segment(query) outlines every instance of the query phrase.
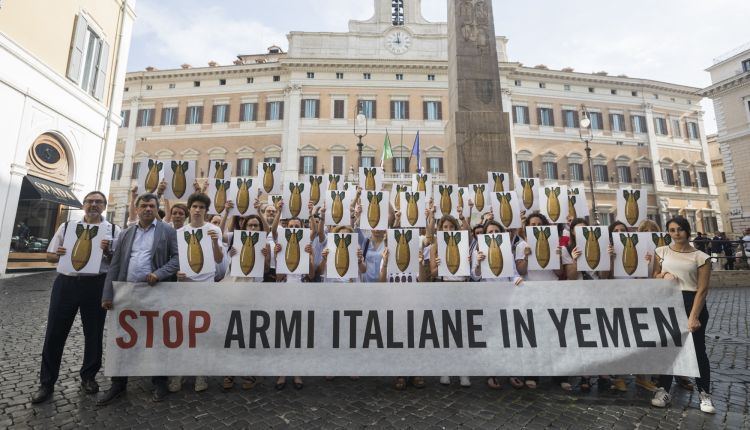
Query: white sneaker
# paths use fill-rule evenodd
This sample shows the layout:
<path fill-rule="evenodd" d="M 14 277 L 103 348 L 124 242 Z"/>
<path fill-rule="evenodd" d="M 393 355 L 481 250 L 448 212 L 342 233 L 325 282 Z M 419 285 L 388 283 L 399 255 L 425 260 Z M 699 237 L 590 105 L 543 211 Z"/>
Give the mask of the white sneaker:
<path fill-rule="evenodd" d="M 715 414 L 716 410 L 712 402 L 712 399 L 710 394 L 704 392 L 700 392 L 700 408 L 702 412 L 710 414 Z"/>
<path fill-rule="evenodd" d="M 469 387 L 472 385 L 468 376 L 461 376 L 459 377 L 460 381 L 460 386 L 463 387 Z"/>
<path fill-rule="evenodd" d="M 208 389 L 208 385 L 207 380 L 205 376 L 197 376 L 195 379 L 195 386 L 194 388 L 195 392 L 200 392 L 204 391 Z"/>
<path fill-rule="evenodd" d="M 652 406 L 663 408 L 671 403 L 671 396 L 667 391 L 662 388 L 658 388 L 653 397 L 651 401 Z"/>
<path fill-rule="evenodd" d="M 450 385 L 451 381 L 449 376 L 441 376 L 440 379 L 440 384 L 445 385 Z"/>
<path fill-rule="evenodd" d="M 173 377 L 169 377 L 168 387 L 168 391 L 172 393 L 173 393 L 181 391 L 182 385 L 182 376 L 171 376 Z"/>

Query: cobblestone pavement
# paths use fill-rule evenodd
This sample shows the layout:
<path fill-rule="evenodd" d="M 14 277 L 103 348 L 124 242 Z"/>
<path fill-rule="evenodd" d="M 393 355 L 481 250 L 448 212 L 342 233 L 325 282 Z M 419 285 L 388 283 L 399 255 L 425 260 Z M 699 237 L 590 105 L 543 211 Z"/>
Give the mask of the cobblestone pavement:
<path fill-rule="evenodd" d="M 220 378 L 210 378 L 210 389 L 202 393 L 192 392 L 192 383 L 163 403 L 155 404 L 150 401 L 150 382 L 143 377 L 131 380 L 126 397 L 107 407 L 96 407 L 92 398 L 79 391 L 78 371 L 82 358 L 83 341 L 79 319 L 73 327 L 53 399 L 45 404 L 32 406 L 29 401 L 30 394 L 36 390 L 50 288 L 55 274 L 47 274 L 0 280 L 0 428 L 76 428 L 81 427 L 106 428 L 216 428 L 222 426 L 264 428 L 278 427 L 323 428 L 397 427 L 402 428 L 593 428 L 685 428 L 750 428 L 748 397 L 750 382 L 748 311 L 750 289 L 713 289 L 709 299 L 710 319 L 707 342 L 712 368 L 714 398 L 718 412 L 715 416 L 705 415 L 698 410 L 698 396 L 675 386 L 673 407 L 665 409 L 651 408 L 647 393 L 636 388 L 632 380 L 628 381 L 629 392 L 621 395 L 593 390 L 591 394 L 564 393 L 544 378 L 539 389 L 514 390 L 506 382 L 501 391 L 489 390 L 483 378 L 473 378 L 472 388 L 440 386 L 436 378 L 427 378 L 428 388 L 419 391 L 411 387 L 405 392 L 393 391 L 391 378 L 363 378 L 355 382 L 345 377 L 326 382 L 323 378 L 306 378 L 304 390 L 298 391 L 289 386 L 283 391 L 274 390 L 274 378 L 265 378 L 252 390 L 244 391 L 238 386 L 230 392 L 222 392 Z M 109 382 L 100 374 L 98 379 L 105 389 Z"/>

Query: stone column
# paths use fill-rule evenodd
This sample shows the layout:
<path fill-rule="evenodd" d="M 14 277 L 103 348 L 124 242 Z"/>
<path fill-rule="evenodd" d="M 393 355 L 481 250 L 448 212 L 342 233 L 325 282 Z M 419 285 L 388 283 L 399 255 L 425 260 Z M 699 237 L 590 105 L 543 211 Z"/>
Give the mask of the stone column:
<path fill-rule="evenodd" d="M 282 142 L 282 162 L 283 182 L 299 180 L 299 158 L 300 135 L 299 131 L 300 123 L 300 119 L 301 91 L 302 87 L 300 84 L 292 83 L 284 89 L 284 112 Z"/>

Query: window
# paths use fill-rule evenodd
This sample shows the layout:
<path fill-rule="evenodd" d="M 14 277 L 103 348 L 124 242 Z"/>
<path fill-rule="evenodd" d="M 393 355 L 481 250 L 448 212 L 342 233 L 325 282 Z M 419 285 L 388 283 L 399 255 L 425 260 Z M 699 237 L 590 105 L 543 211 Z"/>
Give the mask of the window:
<path fill-rule="evenodd" d="M 408 157 L 394 157 L 392 158 L 393 166 L 393 170 L 394 172 L 403 173 L 408 171 Z"/>
<path fill-rule="evenodd" d="M 655 93 L 653 95 L 654 99 L 658 99 L 657 100 L 659 99 L 659 95 Z"/>
<path fill-rule="evenodd" d="M 564 127 L 569 128 L 579 128 L 579 123 L 578 112 L 575 110 L 563 110 Z"/>
<path fill-rule="evenodd" d="M 93 29 L 89 27 L 87 19 L 82 15 L 76 16 L 74 35 L 72 40 L 67 73 L 67 77 L 76 83 L 87 93 L 99 100 L 103 99 L 106 82 L 106 75 L 108 62 L 109 46 Z"/>
<path fill-rule="evenodd" d="M 376 100 L 358 100 L 358 112 L 364 114 L 366 118 L 371 119 L 376 117 Z"/>
<path fill-rule="evenodd" d="M 726 183 L 727 182 L 726 178 L 726 174 L 725 171 L 721 171 L 721 177 L 722 183 Z"/>
<path fill-rule="evenodd" d="M 424 101 L 423 104 L 423 120 L 442 120 L 442 102 L 438 101 Z"/>
<path fill-rule="evenodd" d="M 529 178 L 533 177 L 533 166 L 532 161 L 526 160 L 519 160 L 518 163 L 518 167 L 520 177 Z"/>
<path fill-rule="evenodd" d="M 546 83 L 542 82 L 538 82 L 540 83 L 538 84 L 540 89 L 542 89 L 546 88 Z"/>
<path fill-rule="evenodd" d="M 718 231 L 719 229 L 718 228 L 717 219 L 715 216 L 711 216 L 707 215 L 704 214 L 703 219 L 702 217 L 703 231 L 705 233 Z"/>
<path fill-rule="evenodd" d="M 306 75 L 308 79 L 314 79 L 315 77 L 315 73 L 313 72 L 307 72 Z"/>
<path fill-rule="evenodd" d="M 333 103 L 333 118 L 336 119 L 344 119 L 345 117 L 345 100 L 334 100 Z"/>
<path fill-rule="evenodd" d="M 537 108 L 538 117 L 538 121 L 539 125 L 544 126 L 554 126 L 554 116 L 552 108 Z"/>
<path fill-rule="evenodd" d="M 338 174 L 343 174 L 343 156 L 333 156 L 333 172 L 331 173 Z"/>
<path fill-rule="evenodd" d="M 252 164 L 253 158 L 242 158 L 237 160 L 237 164 L 236 171 L 237 176 L 252 176 Z"/>
<path fill-rule="evenodd" d="M 564 91 L 571 91 L 571 85 L 569 84 L 564 84 Z"/>
<path fill-rule="evenodd" d="M 395 79 L 398 80 L 403 80 L 403 74 L 399 73 L 395 75 Z"/>
<path fill-rule="evenodd" d="M 254 82 L 254 77 L 247 77 L 246 79 L 246 83 L 249 84 L 255 83 Z"/>
<path fill-rule="evenodd" d="M 667 185 L 674 186 L 675 184 L 674 171 L 670 168 L 662 168 L 662 178 L 663 182 Z"/>
<path fill-rule="evenodd" d="M 654 118 L 655 129 L 655 133 L 661 135 L 667 135 L 667 124 L 666 119 L 656 117 L 658 118 Z"/>
<path fill-rule="evenodd" d="M 344 79 L 344 73 L 340 72 L 336 72 L 336 79 L 340 80 L 343 79 Z"/>
<path fill-rule="evenodd" d="M 428 74 L 427 76 L 427 80 L 430 81 L 435 81 L 435 75 L 433 74 Z"/>
<path fill-rule="evenodd" d="M 631 96 L 636 97 L 638 96 L 638 92 L 636 91 L 631 91 Z"/>
<path fill-rule="evenodd" d="M 114 163 L 112 169 L 111 180 L 119 180 L 121 179 L 122 171 L 122 167 L 123 167 L 122 163 Z"/>
<path fill-rule="evenodd" d="M 363 156 L 362 159 L 362 167 L 366 167 L 368 168 L 375 167 L 375 157 L 371 156 Z"/>
<path fill-rule="evenodd" d="M 527 106 L 513 106 L 512 117 L 513 115 L 513 122 L 519 124 L 524 124 L 529 125 L 529 110 Z"/>
<path fill-rule="evenodd" d="M 316 174 L 316 156 L 301 156 L 300 159 L 300 173 L 305 174 Z"/>
<path fill-rule="evenodd" d="M 689 139 L 694 140 L 699 138 L 698 124 L 694 122 L 687 122 L 687 127 L 688 135 Z"/>
<path fill-rule="evenodd" d="M 131 174 L 131 178 L 133 179 L 137 179 L 138 176 L 141 163 L 139 162 L 134 162 L 132 165 Z"/>
<path fill-rule="evenodd" d="M 283 107 L 284 101 L 274 101 L 272 102 L 266 102 L 266 111 L 265 118 L 267 121 L 272 120 L 283 120 Z"/>
<path fill-rule="evenodd" d="M 617 166 L 619 181 L 623 183 L 630 183 L 632 182 L 631 171 L 629 166 Z"/>
<path fill-rule="evenodd" d="M 611 95 L 617 95 L 617 90 L 615 89 L 611 89 L 610 91 Z"/>
<path fill-rule="evenodd" d="M 610 114 L 611 130 L 615 132 L 625 132 L 625 122 L 623 114 Z"/>
<path fill-rule="evenodd" d="M 154 119 L 155 109 L 151 108 L 147 109 L 139 109 L 138 114 L 137 127 L 150 127 L 154 125 Z"/>
<path fill-rule="evenodd" d="M 199 81 L 194 81 L 193 83 L 194 87 L 199 87 L 201 86 L 201 82 Z"/>
<path fill-rule="evenodd" d="M 319 109 L 320 105 L 319 100 L 315 99 L 303 99 L 301 105 L 301 117 L 308 119 L 319 118 Z"/>
<path fill-rule="evenodd" d="M 228 122 L 229 112 L 229 105 L 225 104 L 219 105 L 214 105 L 212 115 L 212 123 L 224 123 Z"/>
<path fill-rule="evenodd" d="M 558 172 L 557 163 L 555 162 L 543 162 L 543 166 L 545 173 L 545 178 L 548 179 L 558 179 Z"/>
<path fill-rule="evenodd" d="M 392 0 L 391 2 L 392 8 L 391 6 L 392 18 L 392 25 L 396 26 L 400 26 L 404 25 L 404 0 Z"/>
<path fill-rule="evenodd" d="M 609 226 L 612 222 L 612 213 L 608 212 L 601 212 L 603 213 L 599 213 L 599 215 L 600 221 L 602 226 Z"/>
<path fill-rule="evenodd" d="M 698 182 L 698 187 L 703 188 L 708 188 L 709 186 L 707 172 L 703 171 L 699 171 L 698 174 L 697 178 Z"/>
<path fill-rule="evenodd" d="M 222 86 L 226 85 L 226 79 L 219 79 L 219 85 Z"/>
<path fill-rule="evenodd" d="M 741 62 L 743 72 L 747 72 L 750 71 L 750 59 L 748 59 Z"/>
<path fill-rule="evenodd" d="M 594 180 L 597 182 L 608 182 L 608 169 L 606 165 L 602 165 L 601 164 L 597 165 L 594 165 Z"/>
<path fill-rule="evenodd" d="M 639 172 L 641 183 L 649 184 L 653 184 L 654 182 L 653 173 L 653 169 L 650 167 L 639 167 Z"/>
<path fill-rule="evenodd" d="M 633 131 L 636 133 L 648 133 L 645 116 L 639 115 L 632 115 Z"/>
<path fill-rule="evenodd" d="M 129 87 L 124 87 L 124 92 L 129 92 Z"/>
<path fill-rule="evenodd" d="M 593 93 L 595 92 L 595 88 L 593 87 L 589 87 L 588 90 L 589 93 Z"/>
<path fill-rule="evenodd" d="M 690 172 L 689 170 L 685 170 L 681 169 L 680 172 L 680 178 L 682 186 L 688 187 L 692 187 L 692 182 Z"/>
<path fill-rule="evenodd" d="M 439 157 L 428 157 L 427 159 L 428 169 L 429 173 L 434 174 L 443 173 L 443 158 Z"/>
<path fill-rule="evenodd" d="M 176 125 L 177 121 L 178 109 L 177 107 L 166 107 L 162 109 L 161 120 L 161 126 L 171 126 Z"/>
<path fill-rule="evenodd" d="M 121 113 L 121 128 L 125 128 L 129 127 L 130 111 L 131 110 L 122 110 Z"/>
<path fill-rule="evenodd" d="M 371 73 L 363 73 L 363 79 L 366 80 L 370 80 L 371 78 Z"/>
<path fill-rule="evenodd" d="M 409 105 L 408 101 L 392 100 L 390 103 L 390 118 L 394 120 L 409 120 Z"/>
<path fill-rule="evenodd" d="M 681 132 L 680 121 L 677 119 L 673 119 L 672 122 L 672 133 L 673 137 L 681 137 Z"/>
<path fill-rule="evenodd" d="M 589 118 L 591 122 L 591 129 L 594 130 L 603 130 L 603 123 L 602 116 L 601 112 L 589 112 Z"/>
<path fill-rule="evenodd" d="M 280 76 L 278 75 L 274 75 L 272 79 L 273 82 L 280 82 Z"/>
<path fill-rule="evenodd" d="M 169 89 L 174 89 L 176 88 L 176 84 L 174 83 L 170 83 L 169 85 Z"/>
<path fill-rule="evenodd" d="M 522 81 L 520 80 L 514 80 L 514 85 L 518 87 L 522 86 Z"/>
<path fill-rule="evenodd" d="M 246 122 L 257 121 L 257 103 L 242 103 L 240 106 L 240 122 Z"/>
<path fill-rule="evenodd" d="M 152 90 L 153 90 L 153 85 L 146 85 L 146 89 L 147 91 Z"/>
<path fill-rule="evenodd" d="M 203 106 L 188 106 L 186 113 L 186 118 L 185 123 L 189 125 L 194 124 L 201 124 L 202 122 L 203 110 Z"/>
<path fill-rule="evenodd" d="M 575 181 L 584 181 L 583 169 L 583 165 L 579 163 L 569 163 L 568 168 L 569 168 L 570 180 Z"/>

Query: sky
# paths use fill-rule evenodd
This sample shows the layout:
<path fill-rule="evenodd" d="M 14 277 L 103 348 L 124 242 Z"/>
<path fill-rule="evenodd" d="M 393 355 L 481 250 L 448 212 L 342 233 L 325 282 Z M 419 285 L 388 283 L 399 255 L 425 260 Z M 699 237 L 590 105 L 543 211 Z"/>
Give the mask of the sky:
<path fill-rule="evenodd" d="M 645 78 L 698 87 L 710 86 L 710 78 L 705 69 L 713 63 L 713 59 L 750 41 L 746 20 L 750 13 L 750 0 L 632 0 L 625 2 L 594 0 L 531 0 L 527 1 L 493 0 L 496 34 L 508 37 L 508 58 L 530 66 L 544 64 L 553 69 L 571 67 L 580 72 L 608 71 L 610 75 L 626 74 L 631 77 Z M 231 64 L 238 54 L 261 53 L 274 44 L 287 50 L 286 34 L 291 31 L 347 31 L 349 19 L 366 20 L 373 15 L 373 0 L 211 0 L 136 0 L 136 18 L 127 71 L 139 71 L 150 65 L 160 69 L 176 68 L 185 63 L 202 67 L 212 60 L 224 65 Z M 447 0 L 422 0 L 422 15 L 429 21 L 447 21 Z M 717 130 L 711 100 L 703 100 L 707 133 Z"/>

